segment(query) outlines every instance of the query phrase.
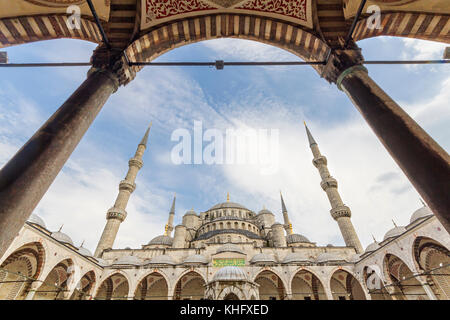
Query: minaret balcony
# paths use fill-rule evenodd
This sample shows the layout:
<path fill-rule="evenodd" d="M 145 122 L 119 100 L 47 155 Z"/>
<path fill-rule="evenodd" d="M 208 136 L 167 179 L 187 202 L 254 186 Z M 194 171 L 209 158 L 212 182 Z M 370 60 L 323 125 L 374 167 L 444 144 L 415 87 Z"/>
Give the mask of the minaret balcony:
<path fill-rule="evenodd" d="M 332 177 L 330 177 L 323 179 L 320 185 L 325 192 L 328 188 L 337 188 L 338 186 L 337 180 L 336 179 Z"/>
<path fill-rule="evenodd" d="M 121 221 L 122 222 L 124 221 L 127 215 L 127 212 L 124 210 L 119 208 L 113 207 L 109 209 L 107 213 L 107 219 L 117 219 Z"/>
<path fill-rule="evenodd" d="M 125 190 L 130 192 L 131 193 L 135 190 L 136 186 L 136 184 L 127 180 L 122 180 L 119 185 L 119 190 Z"/>
<path fill-rule="evenodd" d="M 330 210 L 330 213 L 333 218 L 333 219 L 337 220 L 339 218 L 346 217 L 350 218 L 351 216 L 351 211 L 349 207 L 345 206 L 340 206 Z"/>
<path fill-rule="evenodd" d="M 129 166 L 135 166 L 139 168 L 140 170 L 143 166 L 143 161 L 141 159 L 137 158 L 134 157 L 129 160 Z"/>
<path fill-rule="evenodd" d="M 320 156 L 313 159 L 312 162 L 313 164 L 316 168 L 322 165 L 327 165 L 327 158 L 325 156 L 321 155 Z"/>

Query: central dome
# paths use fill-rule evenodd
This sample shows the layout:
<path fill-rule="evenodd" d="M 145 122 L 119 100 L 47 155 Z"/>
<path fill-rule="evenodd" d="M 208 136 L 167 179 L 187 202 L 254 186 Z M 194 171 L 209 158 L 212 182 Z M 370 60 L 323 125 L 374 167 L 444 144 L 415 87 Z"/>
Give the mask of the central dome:
<path fill-rule="evenodd" d="M 226 202 L 220 203 L 215 205 L 208 210 L 209 211 L 217 209 L 232 208 L 234 208 L 248 210 L 247 208 L 240 204 L 233 202 L 228 201 Z"/>

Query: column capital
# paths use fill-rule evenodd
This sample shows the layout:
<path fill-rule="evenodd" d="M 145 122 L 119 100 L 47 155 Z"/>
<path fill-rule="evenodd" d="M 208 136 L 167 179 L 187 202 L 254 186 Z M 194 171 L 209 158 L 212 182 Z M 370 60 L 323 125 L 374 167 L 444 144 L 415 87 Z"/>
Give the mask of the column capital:
<path fill-rule="evenodd" d="M 348 69 L 352 67 L 357 66 L 364 68 L 362 64 L 364 60 L 360 49 L 353 40 L 349 44 L 347 48 L 343 49 L 332 49 L 328 60 L 322 72 L 321 77 L 325 78 L 328 82 L 337 84 L 339 77 Z"/>
<path fill-rule="evenodd" d="M 91 59 L 92 67 L 88 73 L 108 70 L 116 79 L 117 83 L 117 88 L 122 85 L 126 85 L 134 79 L 136 75 L 136 73 L 128 63 L 128 62 L 123 51 L 111 49 L 107 49 L 104 45 L 99 45 L 94 51 Z"/>

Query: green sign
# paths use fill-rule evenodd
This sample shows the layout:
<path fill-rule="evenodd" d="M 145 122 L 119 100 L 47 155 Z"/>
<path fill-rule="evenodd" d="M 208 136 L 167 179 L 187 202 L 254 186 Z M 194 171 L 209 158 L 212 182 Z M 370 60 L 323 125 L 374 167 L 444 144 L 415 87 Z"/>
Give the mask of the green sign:
<path fill-rule="evenodd" d="M 223 258 L 221 259 L 213 259 L 213 266 L 215 267 L 234 266 L 244 266 L 245 264 L 245 259 L 241 258 Z"/>

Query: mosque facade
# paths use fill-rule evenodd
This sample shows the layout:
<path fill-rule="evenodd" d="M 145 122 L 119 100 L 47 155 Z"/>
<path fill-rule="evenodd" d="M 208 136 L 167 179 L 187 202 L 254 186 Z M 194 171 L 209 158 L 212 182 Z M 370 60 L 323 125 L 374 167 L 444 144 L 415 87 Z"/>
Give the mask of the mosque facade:
<path fill-rule="evenodd" d="M 120 181 L 117 199 L 106 215 L 106 224 L 94 254 L 82 246 L 76 247 L 71 238 L 61 230 L 53 232 L 47 229 L 45 221 L 33 213 L 0 260 L 0 300 L 47 300 L 52 299 L 97 300 L 269 300 L 450 300 L 450 236 L 426 204 L 412 213 L 410 223 L 387 231 L 382 241 L 375 240 L 364 250 L 351 220 L 351 209 L 343 203 L 338 191 L 338 183 L 328 170 L 326 159 L 305 123 L 306 130 L 313 157 L 313 165 L 317 168 L 322 180 L 321 185 L 331 204 L 330 216 L 337 222 L 346 246 L 320 246 L 303 235 L 294 232 L 287 207 L 280 192 L 280 200 L 283 222 L 276 221 L 274 213 L 265 208 L 257 212 L 231 201 L 228 194 L 226 201 L 201 212 L 190 210 L 183 215 L 181 224 L 173 226 L 176 209 L 176 195 L 173 199 L 164 233 L 155 237 L 140 248 L 117 249 L 113 247 L 121 224 L 127 217 L 126 206 L 136 186 L 134 181 L 143 165 L 142 158 L 146 149 L 150 127 L 146 132 L 134 155 L 129 161 L 129 169 L 124 180 Z"/>

